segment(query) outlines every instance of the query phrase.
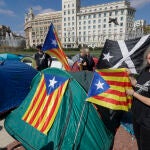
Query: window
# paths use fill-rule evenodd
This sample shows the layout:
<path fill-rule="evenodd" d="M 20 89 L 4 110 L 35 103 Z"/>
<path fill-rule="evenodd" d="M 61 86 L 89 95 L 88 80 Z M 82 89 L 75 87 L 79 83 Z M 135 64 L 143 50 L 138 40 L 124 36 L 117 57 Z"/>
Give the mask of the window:
<path fill-rule="evenodd" d="M 120 23 L 120 26 L 123 26 L 123 23 Z"/>
<path fill-rule="evenodd" d="M 124 14 L 124 10 L 121 10 L 121 14 L 123 15 Z"/>
<path fill-rule="evenodd" d="M 96 29 L 96 27 L 97 26 L 93 25 L 93 29 Z"/>
<path fill-rule="evenodd" d="M 119 14 L 118 13 L 117 9 L 115 12 L 115 15 Z"/>
<path fill-rule="evenodd" d="M 93 24 L 97 23 L 96 22 L 96 20 L 93 20 Z"/>

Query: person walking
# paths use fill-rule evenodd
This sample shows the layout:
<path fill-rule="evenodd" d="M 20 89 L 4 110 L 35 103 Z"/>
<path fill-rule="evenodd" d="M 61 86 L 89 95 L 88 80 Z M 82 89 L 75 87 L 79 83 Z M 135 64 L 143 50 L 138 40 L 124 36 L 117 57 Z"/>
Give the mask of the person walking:
<path fill-rule="evenodd" d="M 34 58 L 36 62 L 36 68 L 39 72 L 40 71 L 44 69 L 45 69 L 51 65 L 52 60 L 51 56 L 50 56 L 42 51 L 42 46 L 41 45 L 37 45 L 37 47 L 36 47 L 38 51 L 35 55 Z"/>
<path fill-rule="evenodd" d="M 133 84 L 134 89 L 126 90 L 127 95 L 133 96 L 133 102 L 131 110 L 132 110 L 133 118 L 133 127 L 135 136 L 137 141 L 138 149 L 141 150 L 150 150 L 150 48 L 148 48 L 144 55 L 144 59 L 143 68 L 141 72 L 137 78 L 137 81 L 135 78 L 131 77 L 130 78 L 132 86 Z"/>

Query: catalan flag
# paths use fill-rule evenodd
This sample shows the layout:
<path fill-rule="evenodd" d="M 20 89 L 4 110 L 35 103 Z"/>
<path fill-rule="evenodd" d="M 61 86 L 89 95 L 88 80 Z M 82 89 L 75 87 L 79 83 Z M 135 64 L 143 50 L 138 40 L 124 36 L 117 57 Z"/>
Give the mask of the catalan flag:
<path fill-rule="evenodd" d="M 131 104 L 132 98 L 131 96 L 127 96 L 125 90 L 129 88 L 132 88 L 127 72 L 125 68 L 121 68 L 117 69 L 106 69 L 96 70 L 98 74 L 102 76 L 105 81 L 109 84 L 110 88 L 107 90 L 96 95 L 90 97 L 86 100 L 88 101 L 104 107 L 109 108 L 113 110 L 122 110 L 127 111 L 131 108 Z"/>
<path fill-rule="evenodd" d="M 28 123 L 35 128 L 41 132 L 45 134 L 49 131 L 53 123 L 58 111 L 62 98 L 68 83 L 68 78 L 61 77 L 57 76 L 54 76 L 50 74 L 43 74 L 40 82 L 32 99 L 30 104 L 22 118 L 24 121 Z"/>
<path fill-rule="evenodd" d="M 42 50 L 46 52 L 46 53 L 55 57 L 63 64 L 64 68 L 68 71 L 72 70 L 71 69 L 68 62 L 67 58 L 62 48 L 61 44 L 57 35 L 57 33 L 52 23 L 51 24 L 49 28 L 49 30 L 45 39 L 45 41 L 43 45 Z"/>

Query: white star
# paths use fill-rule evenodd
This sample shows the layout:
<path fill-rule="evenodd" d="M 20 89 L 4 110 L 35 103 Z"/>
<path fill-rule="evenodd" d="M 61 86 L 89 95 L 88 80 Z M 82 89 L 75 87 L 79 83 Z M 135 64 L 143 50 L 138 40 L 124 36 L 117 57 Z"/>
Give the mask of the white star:
<path fill-rule="evenodd" d="M 55 76 L 52 80 L 49 80 L 50 83 L 48 87 L 50 87 L 54 88 L 54 85 L 58 82 L 55 80 Z"/>
<path fill-rule="evenodd" d="M 109 63 L 110 58 L 113 58 L 115 56 L 110 56 L 110 53 L 106 53 L 108 54 L 103 54 L 104 56 L 103 60 L 105 60 L 106 59 Z"/>
<path fill-rule="evenodd" d="M 57 44 L 56 40 L 52 40 L 52 43 L 50 43 L 56 47 L 57 45 Z"/>
<path fill-rule="evenodd" d="M 101 84 L 100 79 L 97 84 L 95 84 L 97 87 L 97 91 L 99 89 L 103 89 L 104 82 L 103 84 L 102 82 Z"/>

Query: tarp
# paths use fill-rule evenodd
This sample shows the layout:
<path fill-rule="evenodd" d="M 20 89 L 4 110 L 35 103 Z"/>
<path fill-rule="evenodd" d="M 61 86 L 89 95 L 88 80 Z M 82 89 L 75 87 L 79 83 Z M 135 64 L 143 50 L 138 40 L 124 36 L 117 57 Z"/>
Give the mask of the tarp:
<path fill-rule="evenodd" d="M 42 71 L 42 73 L 46 74 L 57 75 L 64 77 L 69 77 L 70 79 L 66 90 L 63 96 L 61 104 L 54 122 L 52 126 L 47 135 L 40 132 L 29 124 L 22 120 L 22 118 L 28 107 L 39 83 L 43 74 L 38 73 L 32 82 L 31 86 L 31 90 L 21 105 L 8 116 L 5 121 L 5 128 L 10 135 L 11 135 L 23 144 L 24 147 L 29 150 L 31 149 L 35 149 L 37 150 L 42 149 L 49 150 L 47 149 L 54 150 L 60 149 L 63 150 L 69 150 L 74 149 L 85 150 L 83 149 L 90 150 L 92 149 L 97 150 L 109 150 L 112 142 L 113 136 L 110 132 L 105 126 L 94 106 L 90 103 L 85 101 L 87 94 L 80 84 L 76 80 L 74 77 L 67 72 L 59 69 L 53 68 L 49 68 Z M 89 75 L 92 77 L 92 74 Z"/>
<path fill-rule="evenodd" d="M 37 73 L 37 72 L 35 69 L 28 65 L 19 61 L 11 60 L 5 60 L 7 61 L 3 61 L 0 65 L 0 104 L 0 113 L 6 111 L 15 107 L 19 106 L 20 104 L 24 99 L 30 90 L 30 85 L 33 78 Z"/>

